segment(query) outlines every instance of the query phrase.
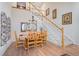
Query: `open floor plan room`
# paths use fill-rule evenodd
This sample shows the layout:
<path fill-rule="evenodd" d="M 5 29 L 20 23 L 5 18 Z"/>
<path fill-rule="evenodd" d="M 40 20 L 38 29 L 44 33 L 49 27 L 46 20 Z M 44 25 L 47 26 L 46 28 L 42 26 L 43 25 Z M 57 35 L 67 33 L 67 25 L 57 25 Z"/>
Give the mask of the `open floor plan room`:
<path fill-rule="evenodd" d="M 79 20 L 79 2 L 0 2 L 0 55 L 3 56 L 79 56 L 79 32 L 79 26 L 78 28 L 79 22 L 78 24 Z"/>

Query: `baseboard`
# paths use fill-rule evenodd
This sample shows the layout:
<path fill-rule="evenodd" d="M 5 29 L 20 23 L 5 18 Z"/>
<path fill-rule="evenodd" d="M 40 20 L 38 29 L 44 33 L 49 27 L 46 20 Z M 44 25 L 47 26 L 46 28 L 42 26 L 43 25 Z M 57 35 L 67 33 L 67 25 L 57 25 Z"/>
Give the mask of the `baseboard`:
<path fill-rule="evenodd" d="M 73 44 L 75 45 L 79 45 L 79 44 L 75 43 Z"/>

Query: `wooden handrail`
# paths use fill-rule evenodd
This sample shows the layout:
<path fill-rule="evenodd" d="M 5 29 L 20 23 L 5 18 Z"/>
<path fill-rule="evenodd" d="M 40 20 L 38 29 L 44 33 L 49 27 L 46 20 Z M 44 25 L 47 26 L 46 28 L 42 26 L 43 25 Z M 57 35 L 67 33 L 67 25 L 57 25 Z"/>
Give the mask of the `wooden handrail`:
<path fill-rule="evenodd" d="M 35 5 L 35 9 L 39 9 L 37 10 L 42 11 L 41 13 L 46 11 L 44 10 L 40 10 L 40 9 L 37 5 L 36 7 Z M 29 2 L 29 5 L 33 3 Z M 34 5 L 32 5 L 33 6 L 34 8 Z M 31 8 L 31 7 L 30 6 L 30 8 Z"/>
<path fill-rule="evenodd" d="M 64 48 L 65 47 L 64 42 L 64 28 L 62 26 L 62 38 L 61 42 L 62 44 L 62 48 Z"/>
<path fill-rule="evenodd" d="M 44 16 L 42 12 L 30 2 L 29 2 L 33 7 L 41 13 L 43 17 L 51 23 L 53 24 L 51 25 L 54 25 L 59 29 L 61 30 L 61 28 L 50 20 L 45 16 Z M 31 7 L 30 6 L 30 8 L 31 8 Z"/>
<path fill-rule="evenodd" d="M 63 49 L 65 47 L 64 42 L 64 28 L 63 27 L 61 28 L 56 24 L 49 19 L 45 16 L 44 16 L 42 12 L 30 2 L 30 3 L 34 8 L 40 12 L 41 15 L 42 13 L 42 17 L 43 17 L 47 20 L 53 25 L 55 25 L 55 27 L 59 29 L 61 31 L 62 35 L 61 46 Z"/>

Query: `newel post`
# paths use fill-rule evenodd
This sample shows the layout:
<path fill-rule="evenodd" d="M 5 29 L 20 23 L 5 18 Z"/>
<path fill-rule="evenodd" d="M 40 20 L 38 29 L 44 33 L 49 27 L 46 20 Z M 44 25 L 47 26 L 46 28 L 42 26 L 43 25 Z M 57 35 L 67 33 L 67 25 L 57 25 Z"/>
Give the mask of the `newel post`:
<path fill-rule="evenodd" d="M 61 46 L 63 49 L 65 47 L 64 40 L 64 29 L 63 26 L 61 30 L 62 34 Z"/>

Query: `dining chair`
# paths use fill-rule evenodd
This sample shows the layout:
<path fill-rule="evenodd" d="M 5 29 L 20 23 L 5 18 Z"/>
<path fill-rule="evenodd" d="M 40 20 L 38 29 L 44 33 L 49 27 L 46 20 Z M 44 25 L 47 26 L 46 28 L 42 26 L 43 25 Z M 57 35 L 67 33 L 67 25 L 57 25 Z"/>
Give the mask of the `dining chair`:
<path fill-rule="evenodd" d="M 43 38 L 41 34 L 41 32 L 37 32 L 36 35 L 36 45 L 37 47 L 40 46 L 42 47 L 43 45 Z"/>
<path fill-rule="evenodd" d="M 21 40 L 18 36 L 17 38 L 16 30 L 14 33 L 16 41 L 16 48 L 21 47 L 21 46 L 25 47 L 24 44 L 25 44 L 24 40 Z"/>
<path fill-rule="evenodd" d="M 35 47 L 35 43 L 34 32 L 29 32 L 27 36 L 27 47 L 29 51 L 29 48 Z"/>

